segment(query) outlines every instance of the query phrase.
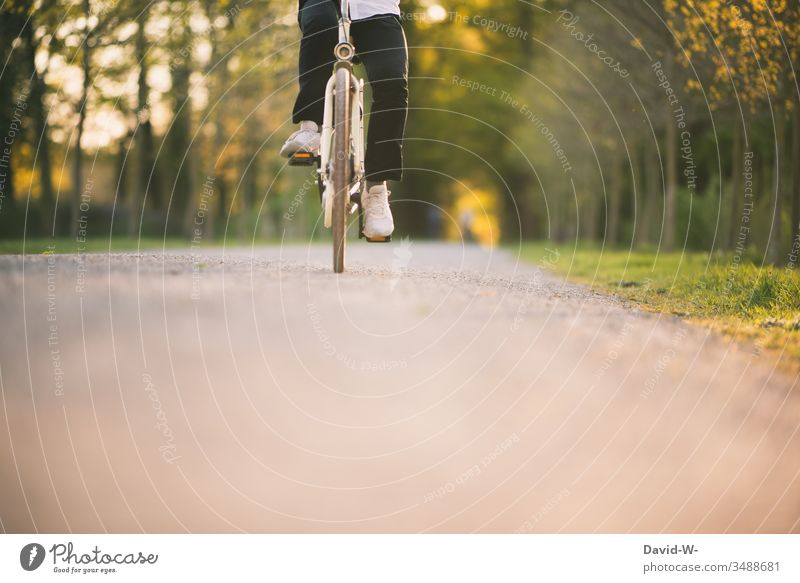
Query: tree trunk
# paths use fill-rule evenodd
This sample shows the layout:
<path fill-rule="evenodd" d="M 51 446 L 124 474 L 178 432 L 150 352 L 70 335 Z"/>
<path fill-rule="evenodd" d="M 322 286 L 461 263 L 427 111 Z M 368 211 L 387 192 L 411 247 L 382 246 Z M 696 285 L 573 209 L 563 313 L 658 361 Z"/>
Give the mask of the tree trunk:
<path fill-rule="evenodd" d="M 584 240 L 594 242 L 597 238 L 597 234 L 599 202 L 598 193 L 594 191 L 594 188 L 590 180 L 585 178 L 580 181 L 580 189 L 579 194 L 584 202 L 583 207 L 584 211 L 581 217 L 581 228 Z"/>
<path fill-rule="evenodd" d="M 772 185 L 772 215 L 767 254 L 767 258 L 770 263 L 775 264 L 780 262 L 780 257 L 782 238 L 782 221 L 783 181 L 782 176 L 784 163 L 785 133 L 785 126 L 784 111 L 782 105 L 776 101 L 774 110 L 775 120 L 775 143 L 773 164 L 771 169 L 773 178 Z"/>
<path fill-rule="evenodd" d="M 623 168 L 622 160 L 618 159 L 614 156 L 608 166 L 609 170 L 609 174 L 607 196 L 608 203 L 607 207 L 606 236 L 606 244 L 612 247 L 616 246 L 619 241 L 620 207 L 621 205 L 621 193 L 623 186 L 622 174 Z"/>
<path fill-rule="evenodd" d="M 664 199 L 664 218 L 662 243 L 663 249 L 667 252 L 674 250 L 676 229 L 677 183 L 677 170 L 678 140 L 677 129 L 670 110 L 667 118 L 665 151 L 666 163 L 666 187 Z"/>
<path fill-rule="evenodd" d="M 118 201 L 127 201 L 130 195 L 128 181 L 129 172 L 127 172 L 128 163 L 128 158 L 131 148 L 133 130 L 129 130 L 127 134 L 120 139 L 116 156 L 116 164 L 115 173 L 117 184 L 116 197 Z M 116 225 L 112 225 L 112 228 L 116 229 Z"/>
<path fill-rule="evenodd" d="M 642 191 L 642 164 L 641 153 L 644 146 L 644 140 L 641 144 L 636 140 L 630 153 L 630 161 L 632 168 L 632 175 L 631 182 L 632 186 L 633 208 L 631 241 L 636 248 L 642 244 L 645 230 L 643 227 L 642 220 L 644 215 L 643 204 L 645 197 Z"/>
<path fill-rule="evenodd" d="M 537 228 L 538 218 L 534 211 L 535 205 L 531 199 L 536 195 L 530 187 L 534 183 L 535 179 L 528 169 L 521 166 L 508 172 L 506 176 L 506 185 L 500 185 L 503 198 L 502 211 L 504 216 L 501 223 L 501 232 L 504 239 L 512 241 L 532 239 L 537 236 Z"/>
<path fill-rule="evenodd" d="M 137 19 L 138 29 L 136 35 L 136 57 L 139 64 L 137 96 L 137 122 L 135 152 L 136 169 L 134 182 L 128 201 L 129 212 L 128 233 L 132 238 L 139 234 L 140 217 L 149 198 L 152 208 L 163 209 L 163 200 L 160 179 L 156 172 L 154 157 L 154 147 L 149 100 L 149 89 L 147 78 L 149 69 L 146 56 L 147 48 L 145 29 L 149 15 L 149 7 L 144 7 Z"/>
<path fill-rule="evenodd" d="M 568 194 L 568 188 L 561 189 L 559 188 L 553 188 L 551 191 L 552 195 L 547 203 L 551 210 L 550 222 L 550 236 L 554 242 L 561 243 L 565 240 L 565 231 L 563 227 L 563 217 L 564 213 L 562 209 L 565 205 L 565 199 Z M 524 221 L 522 214 L 522 209 L 520 209 L 520 229 L 522 229 L 522 221 Z"/>
<path fill-rule="evenodd" d="M 509 242 L 519 241 L 525 239 L 525 220 L 522 200 L 525 190 L 525 182 L 530 179 L 524 172 L 519 169 L 507 171 L 505 176 L 508 189 L 504 186 L 500 185 L 501 198 L 500 203 L 500 227 L 503 239 Z M 415 188 L 413 184 L 405 184 L 406 188 Z"/>
<path fill-rule="evenodd" d="M 47 114 L 43 100 L 44 89 L 37 89 L 38 96 L 34 99 L 34 112 L 37 136 L 39 136 L 38 147 L 38 163 L 41 191 L 41 199 L 46 211 L 44 215 L 54 210 L 54 202 L 55 198 L 52 180 L 52 172 L 49 135 L 47 123 Z M 45 227 L 49 227 L 52 235 L 56 236 L 56 221 L 53 214 L 49 220 L 45 218 Z"/>
<path fill-rule="evenodd" d="M 219 196 L 216 180 L 209 181 L 209 176 L 203 178 L 203 185 L 200 190 L 206 197 L 207 208 L 205 218 L 203 225 L 203 233 L 205 238 L 210 241 L 214 239 L 216 234 L 216 214 L 213 205 L 213 196 Z M 211 194 L 207 194 L 209 191 Z"/>
<path fill-rule="evenodd" d="M 73 188 L 71 204 L 70 223 L 70 235 L 75 238 L 78 233 L 81 191 L 82 179 L 82 153 L 81 144 L 85 114 L 83 112 L 84 106 L 81 106 L 81 110 L 79 113 L 79 119 L 76 133 L 77 135 L 73 152 L 73 165 L 72 174 Z"/>
<path fill-rule="evenodd" d="M 184 216 L 183 231 L 184 236 L 191 240 L 193 237 L 194 223 L 197 210 L 197 174 L 196 151 L 191 130 L 191 122 L 187 121 L 187 137 L 188 135 L 186 158 L 186 179 L 185 183 L 188 191 L 186 198 L 186 204 Z M 189 101 L 186 106 L 191 110 Z"/>
<path fill-rule="evenodd" d="M 138 170 L 141 177 L 143 188 L 139 194 L 144 194 L 145 198 L 145 203 L 149 203 L 152 208 L 160 210 L 164 210 L 164 200 L 160 173 L 154 157 L 155 150 L 155 145 L 149 109 L 147 113 L 148 118 L 139 126 L 139 139 L 142 149 L 143 156 L 140 157 L 139 162 L 140 166 Z"/>
<path fill-rule="evenodd" d="M 73 194 L 71 204 L 71 236 L 76 237 L 78 233 L 82 190 L 83 186 L 82 163 L 82 143 L 88 100 L 88 92 L 90 84 L 90 54 L 91 32 L 87 29 L 83 44 L 82 57 L 82 68 L 83 76 L 81 97 L 78 106 L 78 119 L 75 144 L 73 152 Z M 89 0 L 83 0 L 84 14 L 90 14 L 90 5 Z"/>
<path fill-rule="evenodd" d="M 13 148 L 9 146 L 7 155 L 5 148 L 0 148 L 0 152 L 2 152 L 3 159 L 0 163 L 0 212 L 7 212 L 15 209 L 14 178 L 14 160 L 12 154 Z"/>
<path fill-rule="evenodd" d="M 657 240 L 654 235 L 654 218 L 655 212 L 660 206 L 659 202 L 663 200 L 662 191 L 663 191 L 662 172 L 657 151 L 654 145 L 645 150 L 645 174 L 646 192 L 644 197 L 642 217 L 641 240 L 646 243 L 653 243 Z"/>
<path fill-rule="evenodd" d="M 727 249 L 733 250 L 736 246 L 741 227 L 741 217 L 740 213 L 742 208 L 741 204 L 743 195 L 742 186 L 742 174 L 744 170 L 743 131 L 742 126 L 737 119 L 732 130 L 734 130 L 732 143 L 731 156 L 730 197 L 729 203 L 730 217 L 729 234 L 727 244 Z"/>
<path fill-rule="evenodd" d="M 11 138 L 9 131 L 15 114 L 19 114 L 17 105 L 18 97 L 15 93 L 20 72 L 19 61 L 13 53 L 15 39 L 25 27 L 28 14 L 28 7 L 23 3 L 11 3 L 5 2 L 0 5 L 0 60 L 3 64 L 2 78 L 0 80 L 0 213 L 5 213 L 13 209 L 15 205 L 13 173 L 13 155 L 15 139 Z M 8 138 L 12 143 L 5 143 Z M 17 135 L 16 140 L 21 136 Z"/>
<path fill-rule="evenodd" d="M 229 211 L 227 207 L 228 203 L 228 184 L 226 179 L 225 164 L 226 162 L 225 143 L 223 134 L 224 130 L 224 107 L 221 103 L 217 112 L 215 123 L 215 132 L 213 142 L 213 146 L 211 154 L 212 158 L 212 166 L 214 169 L 214 176 L 215 188 L 218 195 L 218 201 L 216 212 L 210 212 L 211 230 L 214 236 L 216 235 L 218 230 L 217 221 L 227 233 L 228 228 L 227 219 Z"/>
<path fill-rule="evenodd" d="M 212 204 L 207 213 L 204 228 L 205 237 L 214 238 L 222 224 L 227 236 L 227 218 L 229 214 L 228 203 L 228 194 L 229 188 L 226 173 L 227 160 L 225 131 L 226 125 L 226 112 L 228 103 L 222 100 L 222 94 L 230 88 L 227 60 L 233 53 L 220 46 L 220 38 L 224 38 L 235 26 L 237 13 L 232 13 L 223 29 L 212 26 L 209 31 L 209 43 L 211 47 L 211 55 L 205 70 L 206 78 L 212 80 L 209 105 L 215 108 L 213 119 L 209 116 L 215 128 L 213 139 L 211 143 L 209 166 L 213 168 L 214 193 L 217 198 L 216 205 Z M 204 0 L 202 3 L 203 9 L 209 21 L 213 22 L 219 11 L 218 3 L 213 0 Z"/>
<path fill-rule="evenodd" d="M 238 222 L 238 238 L 242 241 L 247 242 L 252 241 L 255 234 L 255 230 L 251 230 L 251 226 L 250 222 L 257 190 L 257 173 L 258 163 L 254 159 L 253 153 L 257 149 L 257 145 L 249 143 L 246 136 L 242 156 L 239 162 L 241 170 L 240 169 L 239 194 L 241 197 L 241 210 Z"/>
<path fill-rule="evenodd" d="M 181 196 L 184 202 L 182 232 L 184 236 L 191 240 L 193 236 L 194 220 L 196 214 L 198 197 L 196 151 L 193 130 L 193 117 L 191 91 L 190 83 L 191 69 L 187 66 L 184 72 L 185 77 L 182 83 L 184 100 L 183 109 L 180 115 L 184 118 L 178 128 L 183 133 L 182 140 L 185 156 L 182 172 L 182 178 L 180 182 Z"/>
<path fill-rule="evenodd" d="M 167 231 L 172 234 L 181 235 L 186 234 L 187 213 L 193 211 L 194 190 L 194 176 L 193 151 L 191 147 L 192 135 L 192 112 L 189 83 L 191 72 L 187 62 L 183 62 L 172 70 L 172 89 L 173 121 L 169 132 L 165 138 L 167 140 L 166 157 L 175 161 L 168 170 L 170 174 L 169 179 L 171 198 L 168 205 L 170 214 L 168 218 Z"/>
<path fill-rule="evenodd" d="M 577 190 L 573 188 L 573 183 L 565 180 L 565 184 L 567 191 L 567 195 L 565 199 L 563 225 L 563 236 L 565 241 L 575 240 L 579 235 L 580 205 L 577 196 Z M 530 223 L 530 219 L 526 222 Z"/>
<path fill-rule="evenodd" d="M 240 212 L 238 219 L 238 237 L 241 242 L 246 242 L 248 237 L 248 229 L 251 206 L 251 202 L 249 198 L 250 190 L 247 184 L 247 179 L 239 181 L 238 195 L 241 199 Z M 245 173 L 245 168 L 247 157 L 243 156 L 241 162 L 241 171 Z"/>
<path fill-rule="evenodd" d="M 501 220 L 501 235 L 504 240 L 528 240 L 537 237 L 539 228 L 539 218 L 536 214 L 534 198 L 536 194 L 536 189 L 531 187 L 535 182 L 529 168 L 520 165 L 507 174 L 507 180 L 509 192 L 504 194 L 505 202 L 501 207 L 504 216 Z M 534 8 L 528 2 L 517 2 L 515 8 L 515 22 L 524 30 L 530 30 L 536 17 Z M 535 55 L 534 44 L 529 42 L 524 42 L 519 45 L 519 50 L 515 55 L 515 64 L 525 70 L 529 70 L 530 64 Z M 564 230 L 561 226 L 563 219 L 558 216 L 556 224 L 559 239 L 564 235 Z M 517 204 L 516 210 L 513 202 L 509 200 L 512 195 L 515 199 Z"/>
<path fill-rule="evenodd" d="M 791 165 L 792 185 L 792 252 L 796 253 L 800 244 L 800 95 L 795 94 L 795 104 L 792 117 L 792 161 Z"/>
<path fill-rule="evenodd" d="M 223 178 L 223 173 L 217 171 L 215 179 L 215 185 L 217 189 L 218 203 L 218 215 L 220 220 L 224 225 L 224 235 L 227 237 L 229 226 L 227 222 L 228 212 L 228 192 L 227 183 Z"/>
<path fill-rule="evenodd" d="M 55 236 L 56 221 L 54 216 L 48 214 L 54 210 L 54 194 L 52 180 L 49 137 L 47 129 L 47 114 L 44 100 L 46 86 L 36 67 L 35 61 L 37 46 L 34 36 L 35 22 L 32 15 L 30 20 L 24 31 L 25 35 L 27 60 L 30 69 L 31 87 L 30 91 L 31 115 L 34 121 L 36 142 L 35 147 L 39 172 L 41 194 L 42 216 L 44 232 Z"/>
<path fill-rule="evenodd" d="M 226 173 L 226 167 L 228 155 L 225 151 L 225 133 L 227 104 L 220 101 L 217 105 L 214 123 L 215 129 L 212 152 L 215 180 L 219 194 L 219 202 L 217 215 L 226 232 L 228 228 L 227 220 L 229 211 L 227 207 L 228 201 L 228 185 Z M 219 78 L 220 93 L 228 88 L 228 72 L 227 63 L 221 63 L 217 70 Z M 211 221 L 216 221 L 217 217 L 213 217 Z"/>

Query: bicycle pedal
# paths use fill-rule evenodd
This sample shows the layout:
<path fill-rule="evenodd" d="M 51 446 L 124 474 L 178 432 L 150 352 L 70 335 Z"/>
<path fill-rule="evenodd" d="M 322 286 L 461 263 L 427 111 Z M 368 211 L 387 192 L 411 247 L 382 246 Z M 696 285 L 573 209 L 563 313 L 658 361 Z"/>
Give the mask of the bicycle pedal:
<path fill-rule="evenodd" d="M 309 152 L 298 152 L 289 157 L 288 162 L 289 166 L 311 166 L 317 164 L 319 157 Z"/>
<path fill-rule="evenodd" d="M 390 234 L 389 236 L 379 237 L 370 237 L 364 236 L 367 242 L 372 243 L 386 243 L 391 242 L 392 238 Z"/>

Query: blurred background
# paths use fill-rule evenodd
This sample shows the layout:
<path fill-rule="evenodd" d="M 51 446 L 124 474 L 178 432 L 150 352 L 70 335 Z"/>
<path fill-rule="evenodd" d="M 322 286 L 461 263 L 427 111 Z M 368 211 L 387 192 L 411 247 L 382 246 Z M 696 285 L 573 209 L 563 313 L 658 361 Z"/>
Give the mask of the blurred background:
<path fill-rule="evenodd" d="M 732 250 L 763 255 L 772 263 L 791 263 L 800 224 L 800 121 L 795 71 L 800 43 L 800 7 L 796 1 L 567 1 L 514 2 L 413 0 L 400 2 L 409 47 L 411 104 L 406 135 L 406 180 L 392 188 L 398 234 L 419 237 L 474 240 L 486 245 L 519 240 L 584 241 L 629 248 Z M 293 128 L 290 113 L 296 90 L 296 66 L 299 38 L 295 3 L 271 0 L 117 1 L 103 0 L 5 0 L 0 8 L 0 132 L 0 238 L 56 239 L 63 251 L 88 240 L 167 238 L 172 243 L 309 239 L 319 216 L 316 185 L 308 169 L 287 168 L 276 152 Z"/>

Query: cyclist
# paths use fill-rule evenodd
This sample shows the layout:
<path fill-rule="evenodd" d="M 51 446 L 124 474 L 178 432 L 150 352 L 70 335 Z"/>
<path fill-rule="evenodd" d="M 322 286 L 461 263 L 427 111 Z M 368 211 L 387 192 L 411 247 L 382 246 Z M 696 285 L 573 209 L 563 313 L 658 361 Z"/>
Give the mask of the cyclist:
<path fill-rule="evenodd" d="M 402 177 L 402 144 L 408 105 L 408 61 L 406 41 L 400 18 L 399 0 L 350 0 L 351 33 L 358 57 L 365 66 L 372 93 L 372 100 L 365 156 L 366 191 L 361 198 L 365 216 L 363 232 L 366 237 L 387 237 L 394 231 L 394 225 L 388 201 L 387 180 L 399 181 Z M 302 33 L 299 58 L 299 92 L 294 106 L 292 120 L 301 127 L 289 137 L 279 153 L 287 158 L 300 151 L 318 153 L 323 118 L 325 89 L 334 64 L 333 49 L 338 41 L 339 2 L 335 0 L 299 0 L 298 22 Z"/>

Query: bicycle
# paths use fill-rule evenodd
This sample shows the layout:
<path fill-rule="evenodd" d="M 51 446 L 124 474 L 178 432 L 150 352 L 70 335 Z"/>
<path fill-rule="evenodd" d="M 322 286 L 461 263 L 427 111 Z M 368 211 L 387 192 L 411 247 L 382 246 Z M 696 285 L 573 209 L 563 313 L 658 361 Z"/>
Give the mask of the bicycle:
<path fill-rule="evenodd" d="M 319 154 L 300 152 L 293 154 L 289 159 L 289 166 L 316 166 L 325 228 L 332 228 L 333 242 L 333 271 L 341 274 L 345 268 L 345 254 L 348 216 L 357 211 L 359 238 L 364 238 L 369 242 L 391 242 L 391 236 L 370 238 L 363 234 L 364 221 L 361 195 L 365 188 L 365 172 L 364 168 L 365 150 L 363 115 L 364 80 L 356 76 L 353 71 L 355 48 L 350 38 L 349 0 L 340 0 L 339 40 L 333 51 L 336 59 L 333 73 L 326 86 Z"/>

